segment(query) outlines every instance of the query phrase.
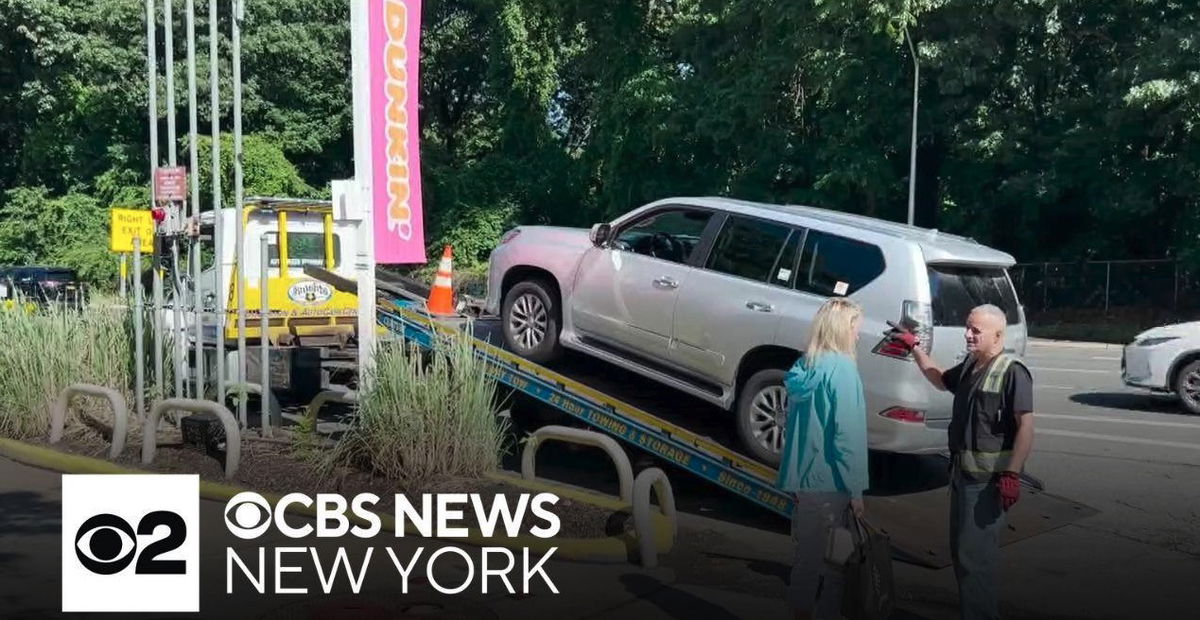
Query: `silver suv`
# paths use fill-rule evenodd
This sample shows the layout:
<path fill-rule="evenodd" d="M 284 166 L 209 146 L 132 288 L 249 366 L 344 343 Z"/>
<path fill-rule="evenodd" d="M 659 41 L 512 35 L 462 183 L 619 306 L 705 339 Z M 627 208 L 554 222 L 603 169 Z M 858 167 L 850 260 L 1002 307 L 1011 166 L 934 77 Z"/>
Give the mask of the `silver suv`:
<path fill-rule="evenodd" d="M 552 363 L 566 347 L 611 362 L 731 411 L 739 438 L 748 454 L 768 464 L 778 464 L 786 409 L 785 373 L 803 352 L 812 316 L 828 296 L 847 296 L 862 304 L 864 315 L 857 357 L 866 390 L 870 447 L 880 451 L 930 454 L 944 450 L 951 409 L 951 395 L 931 389 L 907 352 L 884 337 L 890 319 L 918 332 L 923 346 L 943 367 L 955 364 L 965 356 L 964 331 L 968 312 L 979 303 L 993 303 L 1008 314 L 1007 344 L 1023 355 L 1027 336 L 1024 315 L 1006 270 L 1014 258 L 965 238 L 871 218 L 808 207 L 761 204 L 721 198 L 673 198 L 650 203 L 590 230 L 526 225 L 508 231 L 491 254 L 485 311 L 501 316 L 506 346 L 536 363 Z"/>

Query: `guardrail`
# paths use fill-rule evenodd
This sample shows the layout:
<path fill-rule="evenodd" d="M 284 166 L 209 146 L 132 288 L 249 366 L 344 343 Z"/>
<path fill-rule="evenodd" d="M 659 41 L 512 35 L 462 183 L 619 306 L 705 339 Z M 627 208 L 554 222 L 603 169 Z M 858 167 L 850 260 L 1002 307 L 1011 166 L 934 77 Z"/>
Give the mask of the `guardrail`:
<path fill-rule="evenodd" d="M 225 478 L 230 479 L 235 475 L 240 461 L 241 443 L 240 429 L 234 415 L 224 406 L 214 402 L 194 399 L 172 398 L 157 402 L 150 411 L 143 425 L 142 465 L 152 464 L 156 450 L 156 431 L 162 412 L 170 410 L 180 410 L 190 413 L 212 413 L 220 419 L 226 432 Z"/>
<path fill-rule="evenodd" d="M 123 451 L 127 434 L 128 416 L 127 405 L 123 396 L 114 389 L 92 384 L 77 383 L 69 385 L 61 391 L 51 410 L 51 428 L 49 442 L 53 444 L 61 440 L 64 431 L 65 421 L 71 398 L 77 395 L 87 395 L 106 398 L 109 402 L 113 411 L 114 419 L 112 440 L 108 459 L 114 459 Z"/>
<path fill-rule="evenodd" d="M 648 468 L 638 473 L 634 483 L 633 498 L 633 509 L 635 529 L 639 543 L 640 559 L 643 566 L 650 568 L 657 567 L 657 550 L 650 500 L 652 490 L 656 495 L 663 515 L 669 520 L 672 542 L 678 531 L 675 502 L 672 487 L 665 473 L 660 468 Z"/>
<path fill-rule="evenodd" d="M 542 443 L 550 439 L 602 448 L 608 455 L 616 467 L 619 479 L 620 498 L 623 502 L 632 503 L 634 482 L 631 465 L 627 456 L 614 439 L 596 432 L 549 424 L 534 431 L 527 441 L 523 450 L 521 472 L 523 479 L 535 479 L 535 461 L 536 453 Z"/>

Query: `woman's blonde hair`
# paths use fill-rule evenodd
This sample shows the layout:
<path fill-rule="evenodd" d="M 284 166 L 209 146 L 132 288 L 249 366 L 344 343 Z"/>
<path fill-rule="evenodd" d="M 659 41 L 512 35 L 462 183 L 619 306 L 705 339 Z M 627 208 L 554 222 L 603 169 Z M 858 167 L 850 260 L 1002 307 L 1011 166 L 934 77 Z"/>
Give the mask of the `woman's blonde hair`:
<path fill-rule="evenodd" d="M 812 323 L 809 342 L 805 354 L 811 360 L 825 352 L 838 352 L 854 357 L 855 353 L 854 321 L 862 316 L 862 309 L 856 302 L 844 297 L 830 297 L 819 309 Z"/>

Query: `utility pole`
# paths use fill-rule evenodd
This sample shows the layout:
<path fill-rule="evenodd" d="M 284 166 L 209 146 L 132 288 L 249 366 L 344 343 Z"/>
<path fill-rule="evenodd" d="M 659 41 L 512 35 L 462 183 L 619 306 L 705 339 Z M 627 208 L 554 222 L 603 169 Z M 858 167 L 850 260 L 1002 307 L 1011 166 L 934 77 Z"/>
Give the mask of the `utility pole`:
<path fill-rule="evenodd" d="M 912 56 L 914 72 L 913 77 L 912 122 L 910 156 L 909 188 L 908 199 L 907 224 L 914 226 L 917 142 L 919 83 L 919 60 L 908 30 L 907 25 L 904 25 L 904 35 Z"/>

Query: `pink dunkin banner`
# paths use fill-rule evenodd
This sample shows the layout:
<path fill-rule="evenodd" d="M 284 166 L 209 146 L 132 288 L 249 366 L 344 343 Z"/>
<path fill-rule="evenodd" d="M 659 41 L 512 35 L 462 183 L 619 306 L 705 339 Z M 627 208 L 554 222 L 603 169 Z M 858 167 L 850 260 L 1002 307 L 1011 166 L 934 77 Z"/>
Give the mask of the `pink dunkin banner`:
<path fill-rule="evenodd" d="M 382 264 L 426 263 L 423 223 L 419 147 L 418 101 L 419 44 L 422 0 L 367 0 L 369 17 L 370 119 L 375 262 Z"/>

